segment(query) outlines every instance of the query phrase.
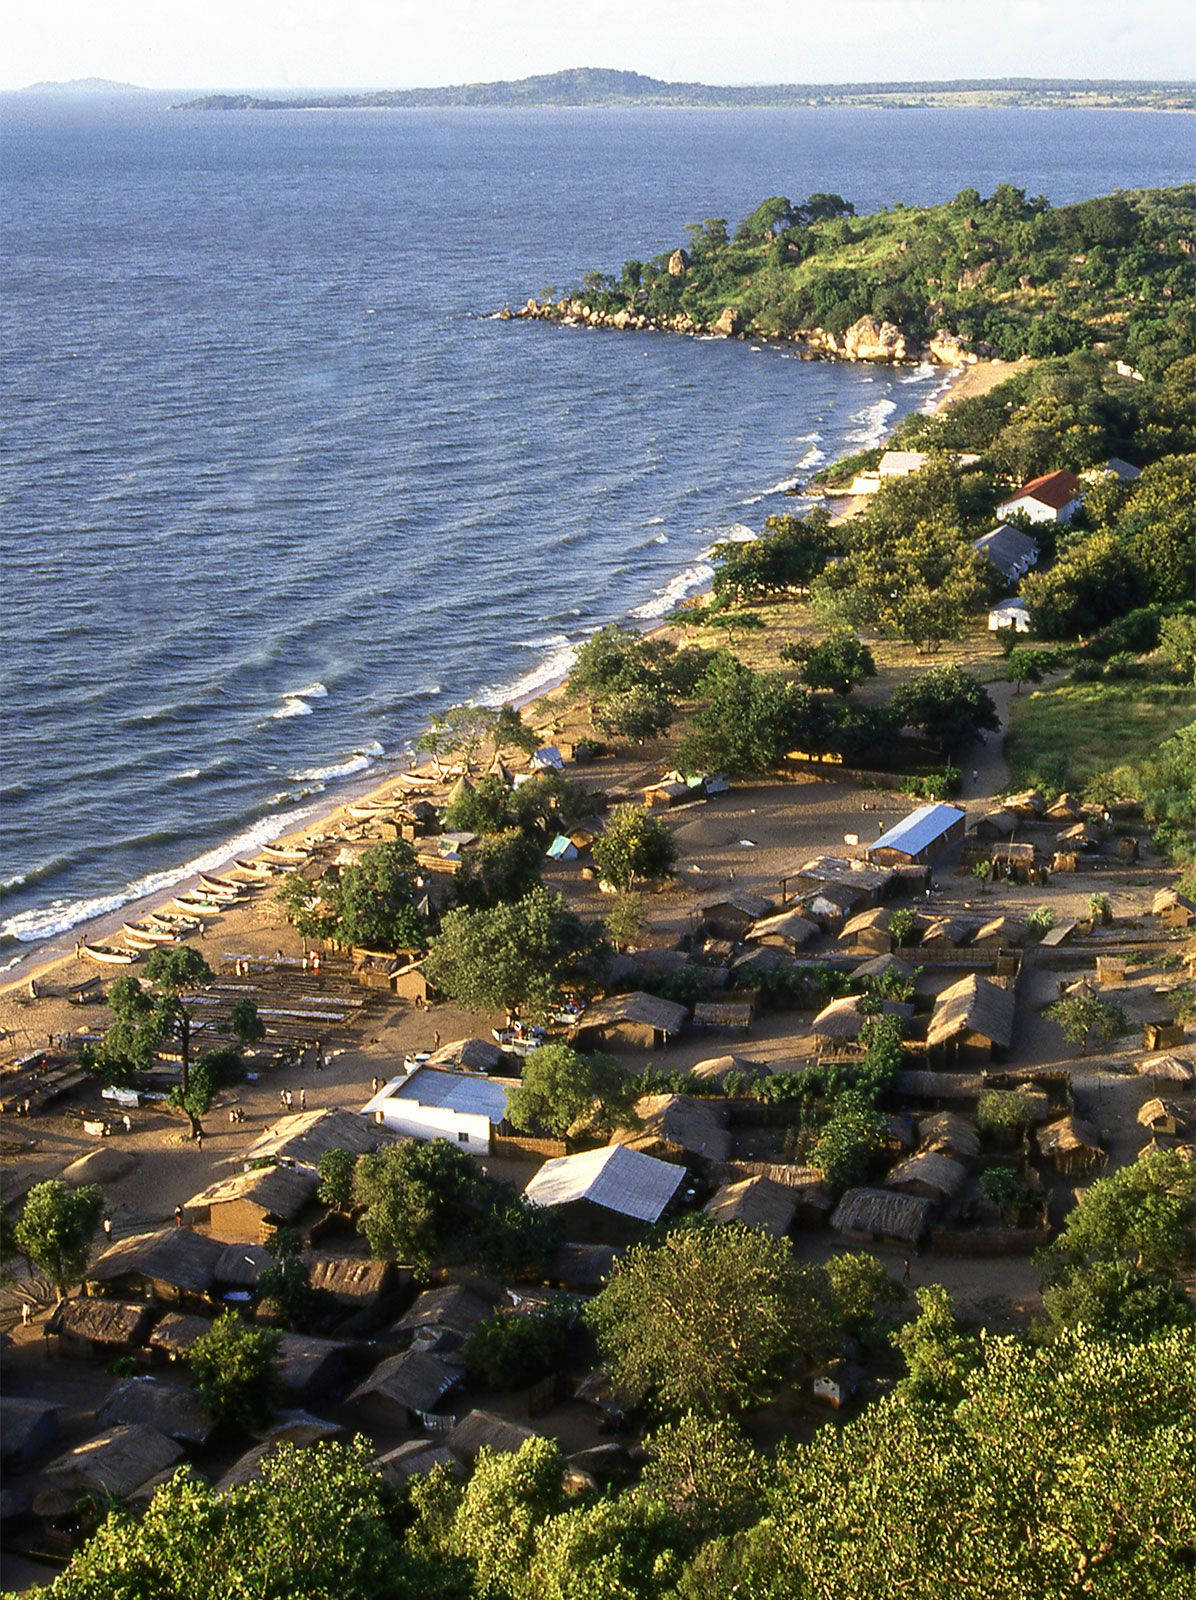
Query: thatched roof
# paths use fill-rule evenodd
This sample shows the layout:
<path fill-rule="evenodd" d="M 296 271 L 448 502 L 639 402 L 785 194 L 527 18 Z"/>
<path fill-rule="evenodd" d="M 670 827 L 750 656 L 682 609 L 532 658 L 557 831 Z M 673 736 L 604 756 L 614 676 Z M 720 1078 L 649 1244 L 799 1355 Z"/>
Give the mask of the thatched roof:
<path fill-rule="evenodd" d="M 759 1062 L 733 1054 L 727 1054 L 702 1060 L 689 1069 L 690 1076 L 712 1083 L 723 1084 L 729 1076 L 737 1073 L 751 1078 L 760 1075 L 763 1069 Z"/>
<path fill-rule="evenodd" d="M 723 910 L 729 909 L 748 919 L 754 924 L 767 916 L 771 909 L 771 902 L 763 896 L 744 889 L 723 889 L 698 901 L 697 910 L 705 916 Z"/>
<path fill-rule="evenodd" d="M 323 1109 L 294 1113 L 280 1118 L 244 1152 L 246 1161 L 268 1158 L 315 1168 L 322 1154 L 333 1148 L 343 1148 L 353 1154 L 371 1153 L 384 1144 L 396 1142 L 398 1137 L 389 1129 L 353 1112 L 336 1109 Z"/>
<path fill-rule="evenodd" d="M 603 1027 L 626 1022 L 673 1034 L 682 1027 L 688 1015 L 686 1006 L 639 991 L 629 993 L 610 996 L 589 1006 L 579 1021 L 575 1032 L 582 1033 Z"/>
<path fill-rule="evenodd" d="M 956 1112 L 943 1111 L 918 1119 L 918 1141 L 921 1148 L 928 1151 L 939 1151 L 965 1160 L 977 1157 L 980 1149 L 979 1132 L 974 1121 Z"/>
<path fill-rule="evenodd" d="M 516 1453 L 527 1440 L 539 1436 L 535 1430 L 510 1421 L 487 1411 L 476 1409 L 465 1414 L 446 1437 L 445 1442 L 450 1450 L 460 1459 L 471 1463 L 484 1446 L 495 1453 Z"/>
<path fill-rule="evenodd" d="M 1137 1115 L 1137 1120 L 1140 1125 L 1153 1129 L 1162 1129 L 1168 1124 L 1180 1129 L 1186 1127 L 1188 1120 L 1188 1112 L 1173 1100 L 1156 1097 L 1145 1103 L 1140 1109 Z"/>
<path fill-rule="evenodd" d="M 832 1001 L 813 1019 L 812 1031 L 817 1036 L 838 1041 L 857 1040 L 872 1014 L 861 1010 L 858 996 L 846 996 Z M 913 1015 L 913 1007 L 900 1002 L 881 1000 L 879 1009 L 881 1014 L 896 1016 L 907 1022 Z"/>
<path fill-rule="evenodd" d="M 887 1189 L 851 1188 L 843 1195 L 831 1219 L 831 1227 L 844 1234 L 891 1239 L 912 1245 L 917 1243 L 925 1229 L 933 1202 L 923 1197 L 897 1193 Z"/>
<path fill-rule="evenodd" d="M 1006 807 L 1022 817 L 1041 817 L 1045 808 L 1045 800 L 1039 789 L 1030 789 L 1008 797 L 1005 802 Z"/>
<path fill-rule="evenodd" d="M 1196 1078 L 1196 1064 L 1193 1060 L 1173 1054 L 1169 1054 L 1153 1058 L 1149 1057 L 1141 1058 L 1135 1062 L 1135 1068 L 1141 1074 L 1179 1085 L 1191 1084 Z"/>
<path fill-rule="evenodd" d="M 335 1341 L 287 1332 L 280 1336 L 277 1354 L 277 1366 L 279 1381 L 284 1389 L 295 1395 L 301 1395 L 320 1383 L 327 1383 L 343 1364 L 346 1354 L 345 1347 Z"/>
<path fill-rule="evenodd" d="M 799 948 L 821 931 L 817 923 L 793 909 L 762 918 L 753 924 L 745 936 L 746 942 L 757 943 L 764 941 L 775 942 Z"/>
<path fill-rule="evenodd" d="M 148 1342 L 151 1348 L 160 1350 L 174 1358 L 184 1356 L 197 1339 L 209 1332 L 213 1325 L 211 1319 L 197 1314 L 168 1312 L 158 1323 L 151 1333 Z"/>
<path fill-rule="evenodd" d="M 972 935 L 980 924 L 978 918 L 959 915 L 936 917 L 927 926 L 923 932 L 921 942 L 925 944 L 935 944 L 944 943 L 956 946 L 964 944 Z"/>
<path fill-rule="evenodd" d="M 59 1409 L 57 1405 L 35 1398 L 22 1398 L 4 1395 L 0 1402 L 0 1454 L 5 1462 L 16 1459 L 35 1449 L 44 1448 L 57 1431 Z"/>
<path fill-rule="evenodd" d="M 898 1094 L 909 1099 L 928 1101 L 942 1100 L 957 1101 L 978 1101 L 985 1088 L 984 1078 L 979 1074 L 967 1074 L 940 1072 L 925 1070 L 903 1070 L 897 1074 L 895 1085 Z"/>
<path fill-rule="evenodd" d="M 319 1182 L 318 1175 L 311 1167 L 274 1166 L 240 1171 L 219 1180 L 191 1197 L 185 1204 L 186 1211 L 206 1211 L 215 1205 L 242 1201 L 257 1208 L 266 1216 L 276 1217 L 283 1222 L 291 1222 L 312 1199 Z"/>
<path fill-rule="evenodd" d="M 977 1035 L 1004 1049 L 1011 1044 L 1014 1030 L 1015 1002 L 1013 993 L 972 972 L 953 984 L 938 995 L 927 1029 L 926 1042 L 930 1049 L 966 1034 Z"/>
<path fill-rule="evenodd" d="M 1015 831 L 1020 819 L 1012 809 L 999 808 L 988 812 L 979 819 L 974 826 L 973 832 L 979 835 L 1002 838 L 1007 837 Z"/>
<path fill-rule="evenodd" d="M 373 1303 L 389 1289 L 394 1277 L 393 1264 L 355 1256 L 333 1255 L 318 1255 L 308 1258 L 309 1281 L 312 1288 L 332 1297 L 347 1308 L 359 1308 Z"/>
<path fill-rule="evenodd" d="M 154 1428 L 141 1425 L 127 1425 L 110 1428 L 63 1453 L 45 1468 L 45 1475 L 63 1488 L 74 1492 L 127 1497 L 143 1484 L 175 1464 L 183 1454 L 181 1445 Z"/>
<path fill-rule="evenodd" d="M 154 1376 L 137 1374 L 119 1382 L 97 1412 L 97 1420 L 106 1425 L 145 1425 L 186 1444 L 202 1446 L 214 1430 L 215 1420 L 194 1391 L 179 1384 Z"/>
<path fill-rule="evenodd" d="M 1068 1115 L 1038 1130 L 1037 1137 L 1040 1150 L 1044 1156 L 1084 1151 L 1093 1154 L 1104 1154 L 1098 1129 L 1092 1123 L 1073 1115 Z"/>
<path fill-rule="evenodd" d="M 291 1444 L 302 1447 L 333 1436 L 339 1431 L 338 1425 L 310 1416 L 306 1411 L 282 1414 L 266 1439 L 243 1454 L 214 1485 L 216 1492 L 223 1494 L 235 1488 L 243 1487 L 261 1476 L 264 1462 L 284 1444 Z"/>
<path fill-rule="evenodd" d="M 47 1332 L 116 1348 L 132 1347 L 141 1343 L 154 1317 L 154 1307 L 143 1303 L 131 1303 L 112 1299 L 87 1297 L 62 1301 L 55 1309 L 46 1325 Z"/>
<path fill-rule="evenodd" d="M 1045 808 L 1044 815 L 1053 819 L 1068 818 L 1079 818 L 1082 814 L 1082 809 L 1073 795 L 1066 791 L 1061 794 Z"/>
<path fill-rule="evenodd" d="M 462 1284 L 449 1284 L 421 1292 L 405 1315 L 394 1325 L 400 1331 L 413 1333 L 425 1328 L 447 1328 L 464 1335 L 493 1314 L 493 1304 Z"/>
<path fill-rule="evenodd" d="M 617 1253 L 613 1247 L 602 1244 L 567 1243 L 560 1247 L 551 1275 L 566 1288 L 577 1291 L 598 1290 L 603 1286 L 617 1259 Z"/>
<path fill-rule="evenodd" d="M 1165 888 L 1157 891 L 1152 899 L 1151 912 L 1156 916 L 1173 909 L 1183 909 L 1196 916 L 1196 902 L 1172 888 Z"/>
<path fill-rule="evenodd" d="M 892 919 L 892 909 L 882 906 L 874 906 L 855 915 L 841 928 L 839 936 L 841 942 L 847 941 L 851 937 L 859 933 L 874 930 L 887 931 Z"/>
<path fill-rule="evenodd" d="M 87 1184 L 110 1184 L 118 1181 L 129 1173 L 137 1164 L 137 1155 L 108 1144 L 103 1144 L 72 1162 L 61 1173 L 62 1180 L 74 1188 Z"/>
<path fill-rule="evenodd" d="M 715 1103 L 682 1094 L 643 1095 L 635 1102 L 634 1111 L 638 1126 L 615 1131 L 610 1142 L 649 1151 L 660 1146 L 695 1154 L 713 1161 L 726 1160 L 730 1152 L 731 1139 L 726 1127 L 726 1110 Z"/>
<path fill-rule="evenodd" d="M 1007 915 L 1001 914 L 984 923 L 975 933 L 973 943 L 996 942 L 1010 946 L 1019 946 L 1025 943 L 1028 937 L 1028 930 L 1024 923 Z"/>
<path fill-rule="evenodd" d="M 427 1064 L 431 1066 L 454 1066 L 475 1072 L 491 1072 L 498 1068 L 504 1061 L 503 1052 L 493 1043 L 478 1037 L 472 1037 L 454 1041 L 443 1046 L 432 1054 Z"/>
<path fill-rule="evenodd" d="M 868 959 L 852 970 L 850 975 L 853 980 L 864 980 L 875 977 L 881 977 L 892 971 L 899 979 L 905 980 L 912 979 L 914 970 L 910 964 L 891 952 L 888 952 Z"/>
<path fill-rule="evenodd" d="M 421 1439 L 409 1440 L 390 1451 L 376 1457 L 370 1463 L 370 1468 L 381 1476 L 385 1484 L 392 1490 L 402 1490 L 413 1478 L 424 1476 L 438 1466 L 443 1466 L 457 1476 L 463 1471 L 461 1462 L 446 1446 Z"/>
<path fill-rule="evenodd" d="M 958 1197 L 967 1185 L 967 1169 L 952 1157 L 937 1151 L 920 1150 L 895 1165 L 885 1178 L 885 1187 L 897 1190 L 927 1188 L 944 1200 L 950 1200 Z"/>
<path fill-rule="evenodd" d="M 225 1247 L 216 1265 L 216 1282 L 231 1288 L 250 1289 L 255 1287 L 262 1273 L 275 1262 L 266 1245 L 257 1244 L 233 1243 Z"/>
<path fill-rule="evenodd" d="M 367 1379 L 350 1393 L 347 1400 L 352 1404 L 374 1404 L 382 1400 L 411 1411 L 422 1412 L 433 1410 L 440 1400 L 460 1382 L 461 1374 L 457 1369 L 450 1368 L 434 1354 L 412 1350 L 385 1359 Z"/>
<path fill-rule="evenodd" d="M 215 1281 L 217 1264 L 225 1248 L 224 1244 L 188 1229 L 169 1226 L 129 1237 L 112 1244 L 87 1271 L 87 1281 L 101 1284 L 116 1282 L 128 1276 L 165 1283 L 174 1288 L 194 1294 L 206 1294 Z"/>
<path fill-rule="evenodd" d="M 1059 832 L 1056 836 L 1057 842 L 1085 847 L 1093 846 L 1099 842 L 1102 837 L 1102 831 L 1087 821 L 1082 821 Z"/>
<path fill-rule="evenodd" d="M 792 1226 L 797 1204 L 795 1192 L 760 1175 L 723 1185 L 707 1203 L 704 1209 L 707 1216 L 718 1222 L 727 1223 L 738 1222 L 750 1226 L 763 1228 L 778 1237 L 783 1237 Z"/>

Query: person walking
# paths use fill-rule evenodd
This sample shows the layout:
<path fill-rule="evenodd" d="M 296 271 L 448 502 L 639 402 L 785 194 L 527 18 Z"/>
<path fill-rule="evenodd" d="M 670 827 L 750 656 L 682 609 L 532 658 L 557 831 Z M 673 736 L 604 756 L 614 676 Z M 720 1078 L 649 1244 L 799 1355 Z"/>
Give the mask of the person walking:
<path fill-rule="evenodd" d="M 300 1093 L 300 1111 L 306 1111 L 307 1107 L 307 1101 L 306 1088 L 301 1086 Z"/>
<path fill-rule="evenodd" d="M 176 1228 L 181 1228 L 183 1224 L 183 1209 L 180 1203 L 175 1205 L 174 1212 L 174 1220 Z"/>
<path fill-rule="evenodd" d="M 110 1239 L 112 1235 L 112 1221 L 110 1215 L 104 1215 L 102 1222 L 102 1227 L 105 1237 Z"/>
<path fill-rule="evenodd" d="M 905 1285 L 910 1282 L 910 1259 L 907 1257 L 903 1259 L 903 1274 L 902 1281 Z"/>

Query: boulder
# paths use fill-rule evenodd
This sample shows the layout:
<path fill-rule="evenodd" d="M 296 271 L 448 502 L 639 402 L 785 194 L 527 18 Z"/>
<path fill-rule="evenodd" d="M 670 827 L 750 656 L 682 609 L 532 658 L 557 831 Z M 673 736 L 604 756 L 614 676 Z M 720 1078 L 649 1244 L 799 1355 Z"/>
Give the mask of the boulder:
<path fill-rule="evenodd" d="M 722 336 L 731 337 L 737 336 L 742 332 L 743 324 L 741 314 L 734 307 L 727 307 L 721 313 L 714 325 L 712 331 Z"/>
<path fill-rule="evenodd" d="M 990 258 L 963 268 L 959 275 L 957 288 L 961 291 L 972 289 L 983 283 L 997 264 L 995 258 Z"/>
<path fill-rule="evenodd" d="M 677 277 L 682 277 L 687 273 L 689 266 L 689 258 L 684 249 L 678 248 L 670 255 L 667 265 L 667 270 L 670 276 Z"/>
<path fill-rule="evenodd" d="M 908 353 L 906 337 L 902 330 L 888 321 L 878 322 L 870 316 L 863 316 L 845 332 L 843 339 L 844 352 L 848 359 L 860 361 L 895 362 L 905 361 Z"/>
<path fill-rule="evenodd" d="M 976 353 L 965 345 L 957 336 L 945 330 L 939 329 L 930 340 L 928 347 L 928 353 L 931 360 L 940 364 L 954 366 L 961 366 L 975 363 L 978 359 Z"/>

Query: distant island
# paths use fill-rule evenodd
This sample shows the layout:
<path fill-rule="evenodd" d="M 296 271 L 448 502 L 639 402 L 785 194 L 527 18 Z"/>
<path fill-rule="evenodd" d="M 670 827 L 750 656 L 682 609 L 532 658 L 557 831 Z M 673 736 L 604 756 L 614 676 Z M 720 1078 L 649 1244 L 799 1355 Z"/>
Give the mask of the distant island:
<path fill-rule="evenodd" d="M 95 95 L 124 95 L 129 94 L 142 95 L 150 92 L 141 86 L 97 77 L 86 77 L 67 80 L 50 80 L 33 83 L 16 92 L 26 94 Z"/>
<path fill-rule="evenodd" d="M 630 71 L 584 67 L 514 80 L 430 88 L 310 94 L 276 98 L 254 94 L 211 94 L 182 103 L 177 109 L 221 110 L 487 108 L 522 108 L 529 109 L 638 107 L 732 109 L 812 107 L 944 108 L 971 107 L 1068 108 L 1188 111 L 1196 109 L 1196 83 L 1189 81 L 1009 79 L 822 84 L 714 85 L 692 82 L 668 82 Z"/>

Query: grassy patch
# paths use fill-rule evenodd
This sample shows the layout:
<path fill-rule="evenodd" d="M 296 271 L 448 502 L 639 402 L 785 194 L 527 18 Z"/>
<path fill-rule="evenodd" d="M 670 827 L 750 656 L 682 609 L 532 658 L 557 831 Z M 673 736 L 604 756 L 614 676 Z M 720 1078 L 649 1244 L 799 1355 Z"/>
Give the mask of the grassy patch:
<path fill-rule="evenodd" d="M 1012 701 L 1013 724 L 1005 743 L 1015 788 L 1035 786 L 1052 789 L 1082 789 L 1093 777 L 1151 756 L 1165 739 L 1196 717 L 1196 688 L 1181 685 L 1102 681 L 1083 684 L 1065 682 Z"/>

